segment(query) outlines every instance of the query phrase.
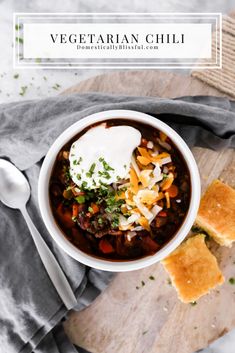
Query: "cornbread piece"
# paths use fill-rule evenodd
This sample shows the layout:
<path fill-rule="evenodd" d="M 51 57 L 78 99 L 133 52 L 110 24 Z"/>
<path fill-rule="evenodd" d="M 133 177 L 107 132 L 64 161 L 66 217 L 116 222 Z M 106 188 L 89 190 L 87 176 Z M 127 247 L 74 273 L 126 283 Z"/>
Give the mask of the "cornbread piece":
<path fill-rule="evenodd" d="M 227 185 L 218 180 L 214 180 L 205 193 L 201 200 L 199 211 L 196 220 L 196 224 L 207 232 L 217 242 L 221 245 L 231 247 L 233 241 L 235 241 L 235 190 Z"/>
<path fill-rule="evenodd" d="M 217 261 L 213 254 L 210 252 L 205 243 L 205 235 L 199 234 L 191 238 L 190 238 L 182 244 L 171 254 L 165 259 L 162 262 L 166 270 L 169 274 L 173 284 L 177 290 L 180 300 L 185 303 L 193 302 L 205 294 L 218 285 L 220 285 L 224 282 L 224 278 L 218 266 Z"/>

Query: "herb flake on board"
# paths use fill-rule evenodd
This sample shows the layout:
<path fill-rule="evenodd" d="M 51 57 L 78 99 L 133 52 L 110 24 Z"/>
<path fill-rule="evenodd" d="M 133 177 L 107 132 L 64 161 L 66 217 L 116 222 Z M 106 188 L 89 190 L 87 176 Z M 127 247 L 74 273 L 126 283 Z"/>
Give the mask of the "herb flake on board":
<path fill-rule="evenodd" d="M 196 303 L 198 302 L 194 301 L 189 304 L 192 306 L 196 306 L 198 304 Z"/>
<path fill-rule="evenodd" d="M 26 86 L 22 86 L 21 88 L 21 92 L 20 90 L 19 95 L 24 96 L 26 92 L 28 87 Z"/>

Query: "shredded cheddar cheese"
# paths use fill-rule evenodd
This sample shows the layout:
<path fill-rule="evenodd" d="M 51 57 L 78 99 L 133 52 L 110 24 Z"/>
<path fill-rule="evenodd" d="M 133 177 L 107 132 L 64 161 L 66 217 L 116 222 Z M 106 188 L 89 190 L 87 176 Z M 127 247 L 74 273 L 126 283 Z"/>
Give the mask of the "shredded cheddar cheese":
<path fill-rule="evenodd" d="M 131 193 L 132 191 L 135 195 L 138 191 L 138 181 L 139 183 L 137 175 L 134 169 L 131 168 L 130 171 L 130 187 Z"/>
<path fill-rule="evenodd" d="M 150 164 L 151 163 L 151 159 L 148 158 L 143 156 L 138 156 L 137 159 L 142 165 L 146 166 Z"/>
<path fill-rule="evenodd" d="M 167 208 L 170 208 L 170 199 L 169 194 L 167 191 L 165 194 L 166 200 L 166 204 Z"/>
<path fill-rule="evenodd" d="M 138 220 L 139 224 L 145 229 L 149 231 L 150 230 L 150 226 L 148 220 L 144 217 L 140 217 Z"/>
<path fill-rule="evenodd" d="M 131 167 L 129 171 L 129 181 L 127 180 L 125 184 L 127 187 L 125 192 L 119 194 L 118 198 L 125 201 L 125 203 L 121 209 L 124 215 L 129 214 L 129 218 L 123 218 L 119 228 L 121 230 L 128 230 L 132 231 L 139 227 L 150 231 L 150 224 L 162 209 L 163 200 L 165 199 L 165 206 L 167 209 L 171 207 L 170 193 L 167 191 L 171 186 L 174 181 L 174 169 L 172 164 L 168 165 L 171 161 L 171 157 L 170 153 L 156 149 L 156 147 L 153 142 L 150 149 L 143 147 L 137 147 L 137 154 L 133 154 L 131 162 Z M 160 140 L 164 143 L 168 137 L 163 133 L 160 133 Z"/>

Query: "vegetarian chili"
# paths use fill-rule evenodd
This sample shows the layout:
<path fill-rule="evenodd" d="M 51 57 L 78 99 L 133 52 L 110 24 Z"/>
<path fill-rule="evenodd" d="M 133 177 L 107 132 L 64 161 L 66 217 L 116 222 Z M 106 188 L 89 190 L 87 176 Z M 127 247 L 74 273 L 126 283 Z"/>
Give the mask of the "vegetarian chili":
<path fill-rule="evenodd" d="M 106 128 L 117 126 L 130 126 L 138 130 L 141 134 L 141 140 L 139 146 L 134 150 L 131 158 L 130 165 L 124 166 L 128 169 L 126 178 L 119 178 L 110 185 L 109 180 L 114 167 L 101 156 L 98 162 L 101 168 L 99 173 L 107 183 L 103 182 L 93 188 L 88 188 L 87 183 L 81 180 L 79 186 L 74 182 L 74 178 L 71 172 L 71 153 L 74 142 L 78 140 L 90 129 L 97 125 L 90 126 L 77 135 L 62 148 L 57 156 L 50 179 L 49 192 L 51 208 L 56 221 L 66 237 L 80 250 L 93 256 L 109 260 L 132 260 L 155 254 L 161 248 L 171 239 L 183 223 L 189 207 L 191 187 L 190 176 L 187 166 L 181 154 L 169 137 L 160 131 L 147 125 L 120 119 L 114 119 L 106 122 Z M 86 174 L 88 178 L 92 178 L 97 167 L 93 162 Z M 81 158 L 77 158 L 73 163 L 79 165 Z M 79 175 L 75 176 L 79 179 Z"/>

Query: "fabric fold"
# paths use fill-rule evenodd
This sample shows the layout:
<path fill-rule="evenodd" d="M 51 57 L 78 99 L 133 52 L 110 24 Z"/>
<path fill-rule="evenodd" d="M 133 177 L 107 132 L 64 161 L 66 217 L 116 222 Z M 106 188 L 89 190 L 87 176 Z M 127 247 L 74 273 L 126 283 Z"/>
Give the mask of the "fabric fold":
<path fill-rule="evenodd" d="M 22 170 L 29 168 L 43 157 L 54 140 L 69 126 L 85 116 L 101 111 L 115 109 L 124 109 L 135 110 L 151 114 L 168 123 L 174 128 L 178 130 L 187 143 L 191 145 L 197 144 L 203 147 L 215 148 L 220 147 L 234 147 L 235 143 L 235 139 L 233 134 L 235 129 L 235 103 L 224 98 L 210 97 L 191 97 L 173 100 L 164 98 L 107 95 L 97 93 L 88 93 L 84 94 L 76 94 L 68 96 L 59 96 L 37 101 L 27 101 L 20 103 L 3 105 L 0 110 L 1 131 L 0 132 L 0 156 L 8 157 Z M 192 137 L 188 129 L 189 126 L 197 127 Z M 17 158 L 18 154 L 21 154 L 22 158 Z M 6 152 L 5 145 L 9 146 Z M 204 131 L 203 135 L 200 134 Z"/>

